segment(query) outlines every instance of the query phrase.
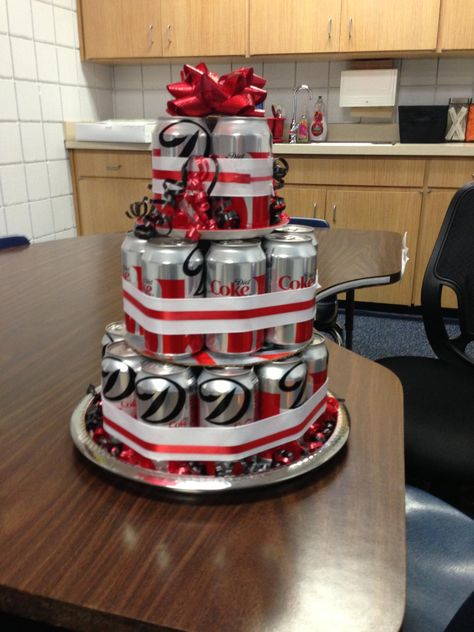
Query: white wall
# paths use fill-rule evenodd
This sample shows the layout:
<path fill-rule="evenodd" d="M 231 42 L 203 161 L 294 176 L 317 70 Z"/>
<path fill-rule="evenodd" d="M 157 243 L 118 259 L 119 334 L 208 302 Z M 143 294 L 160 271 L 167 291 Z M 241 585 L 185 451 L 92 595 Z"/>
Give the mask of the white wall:
<path fill-rule="evenodd" d="M 70 173 L 63 139 L 62 120 L 92 120 L 111 116 L 113 112 L 112 69 L 106 66 L 80 63 L 75 0 L 0 0 L 0 234 L 24 234 L 34 241 L 43 241 L 76 235 Z"/>
<path fill-rule="evenodd" d="M 243 65 L 253 65 L 256 72 L 263 74 L 267 81 L 268 96 L 266 106 L 268 112 L 272 104 L 280 104 L 286 109 L 288 119 L 291 118 L 293 103 L 292 93 L 295 86 L 304 83 L 309 85 L 313 92 L 313 100 L 321 94 L 328 108 L 328 122 L 333 123 L 345 123 L 354 122 L 347 108 L 339 108 L 340 72 L 350 66 L 348 61 L 282 62 L 268 62 L 252 64 L 251 60 L 241 59 L 228 64 L 209 63 L 209 68 L 221 75 Z M 400 71 L 398 105 L 428 105 L 447 104 L 450 97 L 474 97 L 474 58 L 469 58 L 422 58 L 418 59 L 394 60 Z M 179 81 L 179 72 L 183 65 L 173 65 L 114 66 L 114 116 L 126 118 L 147 117 L 152 118 L 164 114 L 169 97 L 165 85 L 171 81 Z M 299 95 L 298 102 L 303 105 L 304 97 Z"/>

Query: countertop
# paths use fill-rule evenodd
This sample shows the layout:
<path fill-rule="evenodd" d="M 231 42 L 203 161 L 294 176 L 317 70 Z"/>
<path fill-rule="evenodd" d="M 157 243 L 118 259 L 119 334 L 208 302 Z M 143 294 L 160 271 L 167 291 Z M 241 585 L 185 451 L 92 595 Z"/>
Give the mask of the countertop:
<path fill-rule="evenodd" d="M 447 157 L 474 157 L 474 143 L 409 144 L 395 143 L 343 142 L 327 142 L 318 144 L 297 144 L 281 143 L 273 145 L 273 153 L 281 155 L 299 155 L 303 156 L 320 155 L 394 156 Z M 145 143 L 116 143 L 88 142 L 67 140 L 65 144 L 67 149 L 78 149 L 116 151 L 151 151 L 151 144 Z"/>

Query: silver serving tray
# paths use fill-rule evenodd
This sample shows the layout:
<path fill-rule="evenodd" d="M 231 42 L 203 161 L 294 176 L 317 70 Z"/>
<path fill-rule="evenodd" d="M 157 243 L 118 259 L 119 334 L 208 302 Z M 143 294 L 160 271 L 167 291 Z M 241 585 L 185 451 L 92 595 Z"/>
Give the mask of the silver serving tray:
<path fill-rule="evenodd" d="M 85 424 L 85 415 L 94 395 L 88 395 L 82 399 L 73 412 L 70 427 L 72 439 L 79 451 L 88 459 L 105 470 L 128 479 L 156 487 L 183 493 L 201 494 L 258 488 L 290 480 L 313 470 L 325 463 L 337 454 L 346 443 L 350 430 L 350 424 L 348 412 L 343 403 L 340 403 L 336 425 L 332 434 L 326 443 L 317 451 L 289 465 L 284 465 L 262 472 L 232 476 L 181 475 L 167 472 L 167 461 L 157 462 L 157 470 L 152 470 L 132 465 L 116 459 L 105 449 L 94 442 L 87 432 Z"/>

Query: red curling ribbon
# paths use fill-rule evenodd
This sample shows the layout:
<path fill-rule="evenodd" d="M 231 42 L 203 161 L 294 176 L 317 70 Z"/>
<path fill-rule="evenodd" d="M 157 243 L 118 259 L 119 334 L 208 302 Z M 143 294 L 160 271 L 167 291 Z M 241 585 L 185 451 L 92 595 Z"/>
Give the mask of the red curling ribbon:
<path fill-rule="evenodd" d="M 252 67 L 243 67 L 220 77 L 215 73 L 210 72 L 205 64 L 201 62 L 195 67 L 185 63 L 181 72 L 181 81 L 167 85 L 167 89 L 174 98 L 167 105 L 167 112 L 173 116 L 206 116 L 212 114 L 221 114 L 231 116 L 238 115 L 242 116 L 263 117 L 264 111 L 255 108 L 266 99 L 267 93 L 263 88 L 267 80 L 254 73 Z"/>

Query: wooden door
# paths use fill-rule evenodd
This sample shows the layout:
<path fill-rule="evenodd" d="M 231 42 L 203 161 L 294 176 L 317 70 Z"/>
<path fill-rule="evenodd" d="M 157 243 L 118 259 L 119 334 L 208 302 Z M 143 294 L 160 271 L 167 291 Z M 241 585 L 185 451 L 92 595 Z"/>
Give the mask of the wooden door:
<path fill-rule="evenodd" d="M 385 230 L 392 231 L 402 234 L 407 233 L 408 247 L 416 253 L 422 197 L 419 192 L 376 190 L 353 190 L 335 189 L 327 191 L 326 200 L 326 218 L 331 225 L 331 229 L 346 228 L 366 230 Z M 402 280 L 392 285 L 376 287 L 356 291 L 356 300 L 365 301 L 411 305 L 414 270 L 414 262 L 410 261 L 407 266 Z"/>
<path fill-rule="evenodd" d="M 413 293 L 413 302 L 416 306 L 421 304 L 421 290 L 424 274 L 436 240 L 449 205 L 456 191 L 457 190 L 447 190 L 443 191 L 431 191 L 425 194 L 423 208 L 421 215 L 420 230 L 416 254 L 415 271 Z M 449 288 L 443 288 L 442 301 L 443 307 L 457 308 L 457 299 L 455 293 Z"/>
<path fill-rule="evenodd" d="M 340 14 L 340 0 L 250 0 L 250 43 L 249 50 L 250 54 L 272 54 L 326 52 L 336 52 L 339 48 Z"/>
<path fill-rule="evenodd" d="M 435 50 L 437 45 L 440 0 L 342 0 L 341 23 L 340 51 L 363 52 L 374 52 L 414 50 Z"/>
<path fill-rule="evenodd" d="M 170 57 L 209 56 L 232 55 L 245 55 L 247 38 L 247 0 L 161 0 L 161 15 L 163 39 L 163 56 Z"/>
<path fill-rule="evenodd" d="M 460 0 L 443 0 L 441 7 L 440 22 L 440 31 L 439 48 L 442 50 L 474 50 L 474 4 L 472 1 Z"/>
<path fill-rule="evenodd" d="M 160 12 L 159 3 L 154 0 L 80 0 L 78 15 L 80 20 L 81 46 L 83 59 L 122 59 L 156 57 L 162 56 L 161 39 Z"/>
<path fill-rule="evenodd" d="M 286 186 L 282 191 L 281 195 L 284 197 L 286 205 L 286 213 L 291 216 L 302 217 L 315 217 L 324 218 L 325 214 L 325 210 L 326 190 L 322 188 L 318 188 L 295 186 Z"/>
<path fill-rule="evenodd" d="M 81 235 L 87 235 L 101 233 L 128 231 L 133 227 L 133 220 L 128 218 L 125 214 L 131 203 L 142 199 L 145 195 L 149 195 L 149 179 L 145 180 L 81 177 L 77 183 L 77 191 L 78 213 Z"/>

